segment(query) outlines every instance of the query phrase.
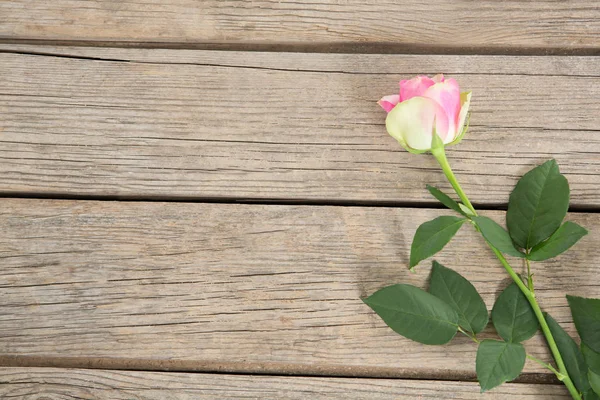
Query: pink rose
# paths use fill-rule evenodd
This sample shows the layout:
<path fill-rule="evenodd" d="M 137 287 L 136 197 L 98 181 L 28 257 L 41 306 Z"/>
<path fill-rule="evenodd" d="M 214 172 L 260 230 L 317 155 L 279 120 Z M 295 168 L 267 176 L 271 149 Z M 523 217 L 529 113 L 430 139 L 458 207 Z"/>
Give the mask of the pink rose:
<path fill-rule="evenodd" d="M 424 76 L 418 76 L 410 80 L 400 80 L 400 94 L 382 97 L 378 104 L 387 111 L 386 126 L 388 133 L 397 140 L 404 148 L 413 153 L 422 153 L 431 149 L 434 131 L 441 138 L 444 144 L 454 144 L 459 142 L 466 131 L 465 125 L 470 102 L 471 92 L 460 93 L 458 82 L 453 79 L 446 79 L 440 74 L 431 78 Z"/>

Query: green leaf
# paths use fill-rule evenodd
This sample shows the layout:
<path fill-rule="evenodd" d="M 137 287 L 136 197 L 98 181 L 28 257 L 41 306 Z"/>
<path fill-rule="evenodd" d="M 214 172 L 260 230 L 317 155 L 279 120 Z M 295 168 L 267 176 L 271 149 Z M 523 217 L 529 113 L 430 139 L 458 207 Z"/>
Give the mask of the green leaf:
<path fill-rule="evenodd" d="M 477 377 L 481 387 L 481 393 L 489 390 L 505 382 L 513 380 L 517 378 L 525 365 L 526 353 L 522 344 L 516 343 L 510 343 L 492 340 L 483 340 L 479 346 L 476 358 L 476 369 Z"/>
<path fill-rule="evenodd" d="M 421 261 L 432 256 L 442 249 L 452 238 L 467 219 L 451 216 L 442 216 L 430 221 L 423 223 L 416 231 L 411 247 L 410 264 L 411 269 Z"/>
<path fill-rule="evenodd" d="M 431 275 L 429 292 L 443 301 L 452 307 L 458 312 L 459 320 L 458 324 L 464 329 L 476 334 L 482 331 L 488 323 L 489 318 L 487 309 L 485 303 L 473 285 L 466 279 L 456 272 L 434 261 Z"/>
<path fill-rule="evenodd" d="M 516 248 L 508 232 L 494 221 L 487 217 L 479 216 L 472 218 L 476 223 L 485 239 L 503 253 L 513 256 L 523 258 L 526 256 Z"/>
<path fill-rule="evenodd" d="M 591 370 L 597 374 L 600 374 L 600 353 L 596 352 L 584 343 L 581 343 L 581 350 L 588 366 Z"/>
<path fill-rule="evenodd" d="M 401 335 L 423 344 L 438 345 L 448 343 L 455 335 L 458 328 L 458 314 L 453 308 L 433 295 L 417 287 L 405 283 L 384 287 L 363 301 L 376 312 L 390 328 Z"/>
<path fill-rule="evenodd" d="M 570 248 L 589 232 L 584 228 L 575 223 L 567 221 L 557 230 L 551 235 L 549 239 L 535 246 L 531 252 L 528 258 L 534 261 L 543 261 L 557 256 Z"/>
<path fill-rule="evenodd" d="M 596 394 L 593 390 L 594 389 L 589 389 L 589 390 L 583 393 L 583 400 L 600 400 L 600 396 Z"/>
<path fill-rule="evenodd" d="M 538 329 L 539 325 L 536 316 L 527 299 L 514 282 L 500 294 L 493 307 L 491 315 L 493 323 L 499 335 L 507 342 L 519 343 L 532 337 Z"/>
<path fill-rule="evenodd" d="M 600 375 L 597 374 L 590 370 L 588 372 L 588 378 L 593 391 L 598 395 L 600 395 Z"/>
<path fill-rule="evenodd" d="M 461 214 L 466 215 L 460 207 L 458 203 L 440 190 L 432 186 L 428 185 L 426 187 L 433 197 L 434 197 L 444 205 L 449 208 Z"/>
<path fill-rule="evenodd" d="M 583 343 L 585 343 L 589 348 L 598 353 L 600 353 L 600 299 L 585 298 L 567 295 L 567 299 L 569 304 L 575 325 Z"/>
<path fill-rule="evenodd" d="M 587 365 L 583 355 L 576 343 L 551 316 L 544 312 L 544 316 L 557 345 L 562 357 L 568 373 L 577 389 L 581 392 L 585 392 L 590 389 L 590 384 L 588 380 L 588 365 Z"/>
<path fill-rule="evenodd" d="M 550 236 L 559 227 L 567 212 L 569 201 L 569 186 L 565 177 L 560 174 L 558 166 L 555 160 L 550 160 L 525 174 L 519 181 L 510 196 L 506 218 L 508 230 L 514 242 L 521 248 L 531 249 Z"/>

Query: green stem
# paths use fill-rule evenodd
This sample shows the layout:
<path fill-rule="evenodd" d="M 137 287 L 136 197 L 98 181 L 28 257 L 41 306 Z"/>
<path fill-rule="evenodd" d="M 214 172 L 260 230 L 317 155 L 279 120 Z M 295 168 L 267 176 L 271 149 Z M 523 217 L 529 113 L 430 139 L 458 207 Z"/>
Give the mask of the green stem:
<path fill-rule="evenodd" d="M 563 380 L 564 376 L 551 365 L 528 354 L 527 353 L 526 357 L 531 360 L 535 362 L 554 373 L 559 379 L 559 380 Z"/>
<path fill-rule="evenodd" d="M 467 196 L 462 189 L 448 162 L 445 151 L 443 146 L 435 149 L 432 149 L 432 153 L 440 165 L 445 175 L 459 197 L 465 206 L 476 216 L 478 216 L 473 206 Z"/>
<path fill-rule="evenodd" d="M 510 276 L 525 296 L 530 304 L 539 322 L 542 331 L 558 367 L 557 376 L 564 383 L 574 400 L 581 400 L 581 395 L 575 387 L 569 375 L 559 350 L 548 325 L 538 304 L 533 289 L 533 283 L 531 279 L 528 279 L 529 288 L 506 260 L 502 253 L 489 242 L 486 240 L 488 245 L 494 253 Z M 476 216 L 477 214 L 474 208 L 458 182 L 449 164 L 443 146 L 432 150 L 432 153 L 440 165 L 445 175 L 465 206 Z M 477 230 L 480 231 L 476 223 L 474 223 Z M 530 275 L 530 270 L 527 274 Z"/>
<path fill-rule="evenodd" d="M 468 332 L 467 332 L 460 327 L 458 327 L 458 331 L 459 331 L 468 337 L 475 342 L 475 343 L 480 344 L 480 342 L 473 333 L 473 335 L 472 335 Z"/>
<path fill-rule="evenodd" d="M 510 276 L 530 302 L 532 300 L 537 303 L 533 294 L 529 289 L 523 282 L 521 278 L 514 270 L 506 260 L 502 253 L 497 249 L 489 242 L 486 239 L 486 242 L 491 249 L 494 253 Z"/>
<path fill-rule="evenodd" d="M 526 297 L 532 308 L 539 322 L 542 331 L 544 335 L 558 367 L 558 372 L 557 377 L 566 385 L 574 399 L 580 400 L 581 396 L 575 387 L 568 373 L 560 352 L 541 309 L 536 299 L 534 292 L 530 290 L 523 282 L 508 263 L 503 255 L 494 247 L 488 242 L 488 244 L 499 260 Z"/>
<path fill-rule="evenodd" d="M 528 287 L 531 292 L 534 293 L 533 274 L 532 276 L 531 271 L 530 260 L 526 258 L 527 273 L 527 277 Z"/>

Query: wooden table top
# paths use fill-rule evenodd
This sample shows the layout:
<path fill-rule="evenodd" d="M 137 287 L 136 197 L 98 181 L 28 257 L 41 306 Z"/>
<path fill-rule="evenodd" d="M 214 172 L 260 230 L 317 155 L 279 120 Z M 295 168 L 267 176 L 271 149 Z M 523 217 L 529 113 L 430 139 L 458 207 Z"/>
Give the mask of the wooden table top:
<path fill-rule="evenodd" d="M 447 153 L 464 187 L 483 214 L 501 222 L 511 189 L 522 174 L 548 158 L 555 158 L 571 184 L 571 211 L 567 217 L 591 231 L 571 253 L 541 264 L 535 287 L 539 302 L 572 334 L 576 333 L 564 295 L 585 288 L 586 297 L 600 297 L 600 8 L 594 0 L 496 2 L 491 0 L 373 1 L 104 0 L 0 1 L 0 294 L 0 398 L 169 399 L 349 399 L 427 398 L 494 399 L 569 399 L 568 393 L 542 366 L 528 362 L 520 379 L 481 395 L 475 379 L 475 347 L 465 336 L 444 347 L 424 346 L 394 334 L 359 298 L 395 281 L 426 286 L 429 266 L 411 274 L 406 269 L 412 237 L 419 223 L 443 213 L 424 188 L 426 183 L 449 189 L 433 158 L 405 152 L 385 131 L 384 115 L 375 101 L 397 89 L 397 81 L 419 74 L 445 73 L 473 92 L 470 133 Z M 464 229 L 436 259 L 471 279 L 490 309 L 507 275 L 474 233 Z M 525 343 L 529 353 L 544 360 L 551 359 L 540 333 Z M 481 337 L 495 335 L 490 326 Z"/>

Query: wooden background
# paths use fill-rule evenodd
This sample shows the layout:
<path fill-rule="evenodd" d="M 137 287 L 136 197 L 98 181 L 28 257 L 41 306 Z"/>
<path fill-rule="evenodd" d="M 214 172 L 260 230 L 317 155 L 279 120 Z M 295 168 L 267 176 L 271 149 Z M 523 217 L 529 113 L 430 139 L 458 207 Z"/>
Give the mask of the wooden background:
<path fill-rule="evenodd" d="M 556 158 L 572 186 L 570 217 L 591 231 L 574 250 L 552 261 L 536 264 L 536 289 L 541 305 L 571 333 L 575 333 L 564 293 L 600 297 L 600 68 L 600 6 L 593 0 L 542 1 L 392 0 L 251 1 L 137 0 L 0 1 L 0 398 L 48 399 L 258 399 L 353 398 L 568 399 L 568 393 L 543 368 L 528 362 L 520 379 L 480 396 L 474 369 L 476 347 L 463 336 L 442 347 L 423 346 L 394 334 L 359 299 L 385 285 L 402 281 L 424 286 L 430 270 L 426 262 L 413 275 L 406 271 L 411 239 L 418 224 L 443 213 L 425 190 L 426 183 L 449 189 L 432 157 L 407 154 L 385 131 L 384 114 L 375 101 L 397 90 L 397 81 L 419 74 L 445 73 L 473 92 L 471 126 L 465 141 L 447 151 L 460 181 L 481 212 L 502 223 L 508 195 L 520 175 L 548 158 Z M 474 232 L 465 227 L 436 259 L 472 280 L 490 308 L 507 281 L 504 271 Z M 530 354 L 550 360 L 541 334 L 525 343 Z M 492 327 L 482 337 L 494 337 Z"/>

